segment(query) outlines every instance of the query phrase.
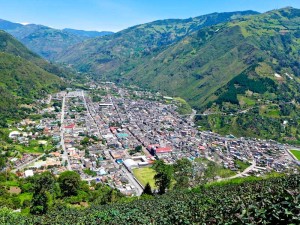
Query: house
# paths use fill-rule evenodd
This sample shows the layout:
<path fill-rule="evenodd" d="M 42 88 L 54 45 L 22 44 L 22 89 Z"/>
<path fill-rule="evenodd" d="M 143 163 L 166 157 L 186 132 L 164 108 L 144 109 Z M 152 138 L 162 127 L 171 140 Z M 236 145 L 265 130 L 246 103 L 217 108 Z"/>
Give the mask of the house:
<path fill-rule="evenodd" d="M 29 177 L 34 176 L 33 170 L 26 170 L 24 174 L 26 178 Z"/>
<path fill-rule="evenodd" d="M 171 153 L 172 151 L 173 150 L 169 147 L 161 147 L 154 149 L 153 152 L 154 155 L 163 154 L 167 153 Z"/>
<path fill-rule="evenodd" d="M 123 161 L 123 163 L 127 169 L 131 171 L 131 169 L 136 168 L 138 168 L 138 164 L 132 159 L 127 159 Z"/>

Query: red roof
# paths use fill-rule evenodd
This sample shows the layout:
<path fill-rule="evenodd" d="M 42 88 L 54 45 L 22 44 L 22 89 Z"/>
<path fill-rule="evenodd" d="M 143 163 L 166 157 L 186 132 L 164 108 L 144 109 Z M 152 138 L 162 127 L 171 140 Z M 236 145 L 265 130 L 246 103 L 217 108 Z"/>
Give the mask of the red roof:
<path fill-rule="evenodd" d="M 67 126 L 64 127 L 67 129 L 73 129 L 75 126 L 75 124 L 71 124 Z"/>
<path fill-rule="evenodd" d="M 172 152 L 172 149 L 169 147 L 161 147 L 156 149 L 156 153 L 167 153 Z"/>
<path fill-rule="evenodd" d="M 161 145 L 157 144 L 151 144 L 147 146 L 147 149 L 150 150 L 154 147 L 159 147 Z"/>
<path fill-rule="evenodd" d="M 119 127 L 110 127 L 111 132 L 114 133 L 118 128 Z"/>
<path fill-rule="evenodd" d="M 201 150 L 205 150 L 206 148 L 203 146 L 199 146 L 200 151 Z"/>

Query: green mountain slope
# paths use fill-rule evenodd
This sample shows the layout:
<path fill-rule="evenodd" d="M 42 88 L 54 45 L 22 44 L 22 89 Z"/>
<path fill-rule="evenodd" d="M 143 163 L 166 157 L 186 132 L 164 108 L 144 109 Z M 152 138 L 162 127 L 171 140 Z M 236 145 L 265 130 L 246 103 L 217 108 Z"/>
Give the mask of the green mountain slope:
<path fill-rule="evenodd" d="M 93 38 L 109 35 L 113 34 L 115 32 L 105 31 L 92 31 L 78 30 L 69 28 L 65 28 L 64 30 L 63 28 L 63 31 L 74 34 L 83 38 L 89 39 L 87 38 Z"/>
<path fill-rule="evenodd" d="M 133 69 L 121 76 L 120 79 L 124 79 L 129 81 L 133 81 L 143 86 L 151 87 L 171 93 L 177 94 L 186 99 L 195 107 L 202 108 L 210 101 L 216 100 L 215 92 L 226 84 L 232 79 L 250 67 L 257 68 L 261 76 L 267 76 L 276 81 L 275 72 L 280 73 L 288 72 L 291 74 L 300 75 L 299 70 L 297 66 L 299 61 L 299 30 L 294 28 L 299 26 L 300 10 L 294 9 L 283 9 L 285 10 L 273 11 L 265 14 L 252 16 L 236 20 L 226 24 L 222 24 L 199 30 L 191 35 L 165 50 L 156 56 L 149 59 L 147 63 L 138 65 Z"/>
<path fill-rule="evenodd" d="M 60 71 L 59 69 L 45 61 L 27 49 L 10 35 L 0 30 L 0 91 L 2 97 L 0 103 L 0 112 L 1 120 L 4 121 L 9 118 L 17 118 L 24 114 L 23 110 L 18 110 L 20 104 L 29 104 L 36 98 L 40 98 L 51 91 L 58 90 L 63 85 L 63 81 L 56 75 L 46 71 L 49 70 L 54 70 L 58 72 Z"/>
<path fill-rule="evenodd" d="M 204 129 L 208 129 L 225 134 L 230 134 L 270 138 L 285 141 L 295 141 L 300 140 L 300 123 L 298 119 L 300 98 L 299 80 L 300 72 L 300 9 L 285 8 L 257 15 L 240 17 L 225 23 L 207 24 L 194 20 L 181 22 L 185 29 L 178 31 L 179 21 L 161 21 L 134 27 L 104 38 L 96 39 L 70 49 L 62 59 L 69 63 L 73 63 L 77 68 L 94 73 L 103 79 L 113 80 L 124 83 L 134 83 L 146 88 L 161 91 L 167 94 L 184 98 L 195 108 L 200 112 L 205 112 L 205 115 L 197 117 L 199 124 Z M 205 22 L 209 21 L 206 15 Z"/>
<path fill-rule="evenodd" d="M 54 29 L 46 26 L 33 24 L 24 25 L 3 20 L 0 20 L 0 29 L 4 30 L 12 35 L 30 49 L 43 57 L 49 60 L 54 60 L 57 55 L 63 51 L 71 46 L 81 42 L 87 39 L 99 36 L 108 35 L 111 33 L 107 32 L 104 33 L 98 32 L 81 31 L 72 29 L 63 29 L 65 30 Z"/>
<path fill-rule="evenodd" d="M 73 64 L 78 69 L 84 72 L 90 72 L 102 76 L 108 76 L 115 74 L 122 73 L 123 70 L 127 71 L 133 68 L 138 64 L 143 63 L 143 60 L 156 54 L 165 48 L 177 42 L 189 34 L 203 27 L 209 26 L 234 19 L 244 15 L 258 14 L 256 12 L 250 11 L 246 11 L 244 12 L 220 13 L 215 13 L 194 18 L 186 19 L 175 19 L 156 21 L 149 23 L 135 26 L 109 36 L 98 38 L 78 44 L 61 54 L 58 59 L 62 62 Z"/>

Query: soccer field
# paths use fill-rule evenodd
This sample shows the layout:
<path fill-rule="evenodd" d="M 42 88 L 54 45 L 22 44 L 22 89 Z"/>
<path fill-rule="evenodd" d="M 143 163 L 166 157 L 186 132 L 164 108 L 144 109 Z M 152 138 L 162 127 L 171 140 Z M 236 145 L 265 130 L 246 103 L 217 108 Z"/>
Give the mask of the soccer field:
<path fill-rule="evenodd" d="M 149 182 L 150 185 L 152 189 L 155 188 L 155 182 L 154 178 L 155 172 L 152 168 L 148 167 L 144 167 L 146 168 L 141 168 L 133 169 L 134 176 L 135 176 L 138 181 L 144 186 Z"/>
<path fill-rule="evenodd" d="M 290 150 L 290 152 L 298 159 L 296 160 L 300 160 L 300 150 Z"/>

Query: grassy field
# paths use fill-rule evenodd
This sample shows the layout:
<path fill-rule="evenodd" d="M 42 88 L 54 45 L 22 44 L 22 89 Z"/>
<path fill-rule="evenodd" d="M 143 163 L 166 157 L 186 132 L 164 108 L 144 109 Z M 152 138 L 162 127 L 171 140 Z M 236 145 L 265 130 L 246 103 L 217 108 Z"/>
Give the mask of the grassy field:
<path fill-rule="evenodd" d="M 20 200 L 22 205 L 24 201 L 27 200 L 31 201 L 32 197 L 33 194 L 31 193 L 21 193 L 23 194 L 19 194 L 18 197 Z"/>
<path fill-rule="evenodd" d="M 232 171 L 232 170 L 224 168 L 223 166 L 218 164 L 214 162 L 209 161 L 208 159 L 202 158 L 198 158 L 194 160 L 199 163 L 203 163 L 207 165 L 210 163 L 210 167 L 212 167 L 211 169 L 215 170 L 214 171 L 215 176 L 220 176 L 221 178 L 225 178 L 230 177 L 236 175 L 236 172 Z"/>
<path fill-rule="evenodd" d="M 241 161 L 242 160 L 235 160 L 235 164 L 238 166 L 240 171 L 244 171 L 245 169 L 251 165 L 250 163 Z"/>
<path fill-rule="evenodd" d="M 192 109 L 190 105 L 183 99 L 178 97 L 175 97 L 177 98 L 173 98 L 177 101 L 178 110 L 177 108 L 178 113 L 182 115 L 186 114 L 190 114 L 192 113 Z"/>
<path fill-rule="evenodd" d="M 45 150 L 51 150 L 53 148 L 52 144 L 48 142 L 48 144 L 43 146 L 39 144 L 37 140 L 33 140 L 31 141 L 30 141 L 28 146 L 22 145 L 23 144 L 14 145 L 14 148 L 18 151 L 22 153 L 44 153 Z"/>
<path fill-rule="evenodd" d="M 296 160 L 300 160 L 300 150 L 290 150 L 290 152 L 298 159 Z"/>
<path fill-rule="evenodd" d="M 19 185 L 20 184 L 16 181 L 12 180 L 8 180 L 8 181 L 1 182 L 0 184 L 7 187 L 14 187 L 12 186 L 18 187 Z"/>
<path fill-rule="evenodd" d="M 240 95 L 238 95 L 238 98 L 240 105 L 244 105 L 253 106 L 255 105 L 256 101 L 250 98 Z"/>
<path fill-rule="evenodd" d="M 155 182 L 154 178 L 155 172 L 152 168 L 148 167 L 144 167 L 146 168 L 141 168 L 133 169 L 133 171 L 134 175 L 139 182 L 144 186 L 149 182 L 149 183 L 153 190 L 154 187 L 155 189 Z"/>

